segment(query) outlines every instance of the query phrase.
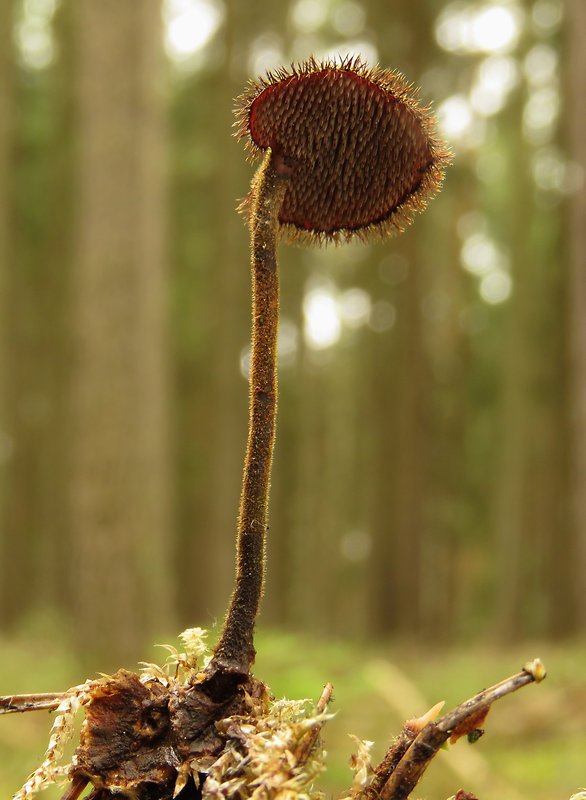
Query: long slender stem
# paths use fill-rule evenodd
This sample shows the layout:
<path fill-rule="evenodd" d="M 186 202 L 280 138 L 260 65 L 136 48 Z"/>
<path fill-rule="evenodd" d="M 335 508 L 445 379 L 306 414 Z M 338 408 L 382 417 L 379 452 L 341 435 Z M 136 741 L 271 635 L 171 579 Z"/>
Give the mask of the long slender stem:
<path fill-rule="evenodd" d="M 250 416 L 237 535 L 237 558 L 235 587 L 219 641 L 210 668 L 211 674 L 217 670 L 247 675 L 254 658 L 253 633 L 263 588 L 269 488 L 275 433 L 277 398 L 277 379 L 276 362 L 279 298 L 279 290 L 276 248 L 278 237 L 278 216 L 287 186 L 287 170 L 280 159 L 274 158 L 269 150 L 252 184 L 250 224 L 251 234 L 251 261 L 253 304 L 252 311 L 252 342 L 249 384 Z"/>

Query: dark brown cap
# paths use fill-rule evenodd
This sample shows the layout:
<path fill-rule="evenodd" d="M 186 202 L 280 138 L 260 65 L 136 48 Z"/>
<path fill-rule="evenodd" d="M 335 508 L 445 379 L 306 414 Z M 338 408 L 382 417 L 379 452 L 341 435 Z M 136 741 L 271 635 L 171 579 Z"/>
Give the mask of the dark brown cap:
<path fill-rule="evenodd" d="M 435 121 L 428 108 L 420 108 L 414 91 L 401 74 L 376 67 L 370 69 L 358 58 L 348 58 L 339 63 L 329 62 L 319 63 L 312 58 L 306 63 L 277 71 L 251 84 L 237 102 L 238 135 L 245 140 L 253 156 L 270 148 L 290 174 L 290 181 L 279 216 L 279 221 L 290 238 L 308 238 L 314 241 L 340 241 L 357 236 L 388 235 L 403 229 L 439 188 L 451 156 L 448 149 L 435 132 Z"/>

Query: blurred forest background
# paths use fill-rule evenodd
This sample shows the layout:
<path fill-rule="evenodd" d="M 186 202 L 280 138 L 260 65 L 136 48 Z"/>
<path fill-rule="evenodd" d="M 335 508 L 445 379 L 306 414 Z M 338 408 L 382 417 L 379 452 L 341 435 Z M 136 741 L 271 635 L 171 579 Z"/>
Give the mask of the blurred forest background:
<path fill-rule="evenodd" d="M 461 772 L 440 777 L 431 794 L 446 798 L 462 782 L 473 791 L 519 800 L 515 782 L 536 800 L 566 796 L 584 783 L 586 560 L 586 4 L 582 0 L 95 0 L 0 0 L 0 692 L 59 690 L 101 670 L 163 657 L 148 648 L 190 625 L 214 626 L 223 616 L 232 582 L 234 536 L 247 422 L 247 372 L 250 302 L 247 230 L 235 210 L 254 172 L 232 135 L 233 105 L 249 79 L 290 61 L 352 53 L 403 72 L 433 105 L 455 157 L 441 194 L 405 234 L 383 244 L 309 250 L 283 246 L 279 421 L 272 491 L 268 578 L 257 669 L 279 695 L 316 696 L 326 678 L 333 680 L 342 711 L 327 741 L 332 754 L 328 791 L 347 787 L 348 730 L 385 744 L 405 719 L 444 697 L 451 705 L 518 668 L 526 658 L 541 654 L 552 673 L 546 684 L 502 705 L 481 748 L 491 767 L 462 745 L 448 758 Z M 49 723 L 44 715 L 28 714 L 0 725 L 0 792 L 14 791 L 40 759 Z"/>
<path fill-rule="evenodd" d="M 404 72 L 433 106 L 455 156 L 442 193 L 404 235 L 382 244 L 308 250 L 282 246 L 282 308 L 278 437 L 272 492 L 268 580 L 262 624 L 361 641 L 394 636 L 420 641 L 556 639 L 580 634 L 586 622 L 586 225 L 584 178 L 586 159 L 586 5 L 583 0 L 370 0 L 247 0 L 2 0 L 0 4 L 0 627 L 7 636 L 32 619 L 52 617 L 75 631 L 71 642 L 84 653 L 137 661 L 146 642 L 189 625 L 212 626 L 223 614 L 232 583 L 234 534 L 247 420 L 247 370 L 250 300 L 247 232 L 234 207 L 246 193 L 253 170 L 232 134 L 234 100 L 249 79 L 290 61 L 352 53 Z"/>

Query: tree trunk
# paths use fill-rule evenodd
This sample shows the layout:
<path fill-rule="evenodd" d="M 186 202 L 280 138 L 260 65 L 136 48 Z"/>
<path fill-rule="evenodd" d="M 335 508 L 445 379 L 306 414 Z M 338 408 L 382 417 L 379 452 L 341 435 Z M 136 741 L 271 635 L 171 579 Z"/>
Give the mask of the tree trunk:
<path fill-rule="evenodd" d="M 168 624 L 173 582 L 169 569 L 170 530 L 165 313 L 166 309 L 165 240 L 165 171 L 160 14 L 160 0 L 146 0 L 138 4 L 130 0 L 80 0 L 77 6 L 78 62 L 77 107 L 79 126 L 79 180 L 77 261 L 73 293 L 75 343 L 76 347 L 72 391 L 72 524 L 76 557 L 74 572 L 78 636 L 84 647 L 94 652 L 107 648 L 113 658 L 136 658 L 142 639 Z"/>
<path fill-rule="evenodd" d="M 6 625 L 10 620 L 10 609 L 15 603 L 10 601 L 11 593 L 8 588 L 10 569 L 6 567 L 10 562 L 10 534 L 6 518 L 6 491 L 9 465 L 13 448 L 13 443 L 9 426 L 9 397 L 10 393 L 9 352 L 11 338 L 8 320 L 12 318 L 8 313 L 10 305 L 8 276 L 13 257 L 11 237 L 12 201 L 12 169 L 15 109 L 14 104 L 13 19 L 13 2 L 6 0 L 0 6 L 0 175 L 4 176 L 0 184 L 0 323 L 1 327 L 0 344 L 0 570 L 0 622 Z"/>
<path fill-rule="evenodd" d="M 426 412 L 429 419 L 429 446 L 426 453 L 428 485 L 424 514 L 425 521 L 421 548 L 422 574 L 421 580 L 422 634 L 429 640 L 451 640 L 458 629 L 460 607 L 465 606 L 473 595 L 466 571 L 462 567 L 470 541 L 479 536 L 479 531 L 468 531 L 471 521 L 465 445 L 469 418 L 466 393 L 466 379 L 468 371 L 468 345 L 459 319 L 467 299 L 467 279 L 459 259 L 459 243 L 454 225 L 446 226 L 443 219 L 457 219 L 459 208 L 468 206 L 454 192 L 452 196 L 441 195 L 445 217 L 432 217 L 428 221 L 430 236 L 418 244 L 422 264 L 427 266 L 424 276 L 426 294 L 424 299 L 423 336 L 429 361 L 428 377 L 431 400 Z"/>
<path fill-rule="evenodd" d="M 510 137 L 505 154 L 510 172 L 516 176 L 507 197 L 508 205 L 500 208 L 500 232 L 511 253 L 512 295 L 505 308 L 506 318 L 502 359 L 499 447 L 494 485 L 493 535 L 495 544 L 495 622 L 497 634 L 505 640 L 513 640 L 523 632 L 527 564 L 524 558 L 524 549 L 528 542 L 528 491 L 531 477 L 529 459 L 531 436 L 531 415 L 535 408 L 530 392 L 535 360 L 530 330 L 530 317 L 533 300 L 533 283 L 530 233 L 534 210 L 530 200 L 531 192 L 527 146 L 522 137 L 521 110 L 524 98 L 521 94 L 508 113 L 516 134 Z"/>
<path fill-rule="evenodd" d="M 74 65 L 72 17 L 72 4 L 62 2 L 55 15 L 52 32 L 57 44 L 58 57 L 46 76 L 45 101 L 50 107 L 51 118 L 50 137 L 42 150 L 46 175 L 44 192 L 40 202 L 44 216 L 44 239 L 31 256 L 38 267 L 33 279 L 38 288 L 36 317 L 43 322 L 35 327 L 37 363 L 35 370 L 38 375 L 41 395 L 46 407 L 44 424 L 35 441 L 39 478 L 38 496 L 35 500 L 36 514 L 36 536 L 31 548 L 30 559 L 35 561 L 36 578 L 35 607 L 41 611 L 51 609 L 67 614 L 70 606 L 70 534 L 67 504 L 68 493 L 69 411 L 68 381 L 71 358 L 70 299 L 74 212 L 73 174 L 75 146 L 73 124 L 73 88 L 70 80 Z M 52 201 L 57 195 L 60 199 L 59 204 Z M 30 287 L 31 278 L 24 290 Z"/>
<path fill-rule="evenodd" d="M 379 260 L 379 271 L 373 273 L 372 298 L 389 303 L 396 312 L 395 326 L 376 335 L 372 343 L 371 386 L 372 410 L 370 421 L 373 453 L 371 478 L 372 536 L 371 624 L 375 633 L 415 636 L 421 621 L 421 594 L 422 542 L 425 500 L 426 441 L 423 427 L 429 401 L 426 357 L 422 335 L 421 303 L 423 287 L 422 262 L 419 256 L 418 240 L 425 237 L 426 219 L 419 219 L 401 237 L 385 243 L 384 252 L 372 251 Z M 380 59 L 382 64 L 399 65 L 412 80 L 420 69 L 418 48 L 414 47 L 413 17 L 410 5 L 403 0 L 394 3 L 392 17 L 388 12 L 388 4 L 379 0 L 369 7 L 369 22 L 379 31 Z M 431 22 L 425 8 L 417 18 L 417 34 L 423 36 Z"/>
<path fill-rule="evenodd" d="M 570 512 L 577 544 L 577 556 L 575 564 L 575 595 L 578 614 L 579 630 L 583 631 L 586 626 L 586 455 L 586 192 L 583 176 L 580 190 L 573 195 L 571 205 L 569 254 L 570 266 L 569 291 L 571 387 L 570 400 L 570 431 L 571 453 L 570 476 Z M 568 43 L 568 87 L 566 113 L 568 119 L 569 151 L 570 161 L 582 170 L 582 176 L 586 175 L 586 103 L 584 99 L 584 76 L 586 72 L 586 52 L 584 45 L 586 34 L 586 6 L 582 0 L 569 0 L 566 11 Z"/>

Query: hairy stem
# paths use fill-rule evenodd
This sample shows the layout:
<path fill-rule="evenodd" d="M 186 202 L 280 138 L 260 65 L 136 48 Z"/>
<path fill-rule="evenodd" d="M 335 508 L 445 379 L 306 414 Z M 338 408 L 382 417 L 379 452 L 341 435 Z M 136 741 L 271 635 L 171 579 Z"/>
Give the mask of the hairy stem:
<path fill-rule="evenodd" d="M 274 444 L 277 400 L 277 381 L 276 362 L 279 298 L 279 291 L 276 248 L 278 237 L 278 216 L 287 186 L 288 171 L 281 159 L 274 158 L 269 150 L 253 181 L 251 195 L 250 228 L 251 232 L 252 308 L 252 342 L 249 387 L 250 415 L 237 534 L 237 558 L 235 586 L 221 635 L 210 668 L 212 674 L 218 671 L 246 675 L 254 660 L 253 633 L 263 587 L 270 476 Z"/>

